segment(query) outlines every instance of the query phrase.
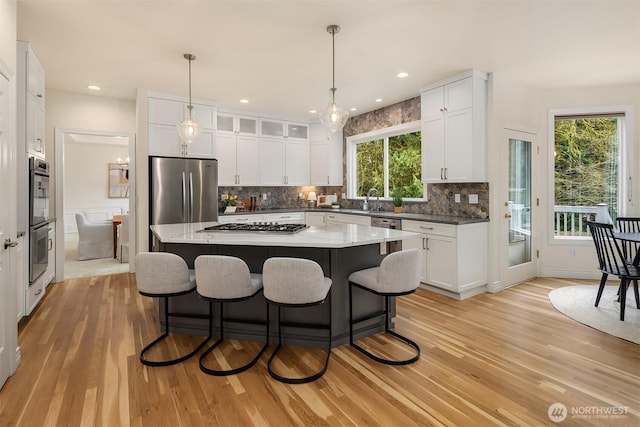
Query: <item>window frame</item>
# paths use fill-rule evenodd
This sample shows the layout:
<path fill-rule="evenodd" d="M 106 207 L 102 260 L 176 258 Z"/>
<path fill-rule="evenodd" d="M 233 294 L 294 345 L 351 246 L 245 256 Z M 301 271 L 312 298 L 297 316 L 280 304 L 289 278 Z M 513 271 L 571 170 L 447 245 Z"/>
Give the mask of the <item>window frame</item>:
<path fill-rule="evenodd" d="M 619 216 L 629 215 L 633 210 L 633 187 L 636 171 L 634 165 L 634 128 L 635 118 L 633 105 L 618 105 L 612 106 L 552 109 L 548 110 L 548 163 L 548 210 L 547 214 L 548 222 L 548 244 L 553 245 L 561 245 L 586 246 L 592 244 L 592 237 L 570 236 L 555 236 L 555 160 L 554 156 L 555 146 L 555 122 L 557 117 L 569 116 L 623 115 L 622 129 L 617 129 L 620 135 L 619 150 L 620 161 L 619 166 L 619 181 L 618 204 Z"/>
<path fill-rule="evenodd" d="M 383 140 L 385 154 L 383 167 L 385 172 L 385 186 L 379 199 L 387 201 L 393 200 L 390 194 L 388 175 L 388 138 L 399 135 L 415 132 L 421 132 L 421 120 L 417 120 L 397 125 L 350 136 L 346 138 L 347 156 L 347 195 L 348 199 L 363 200 L 367 197 L 356 195 L 356 161 L 357 159 L 356 150 L 358 143 L 368 142 L 381 139 Z M 423 188 L 423 198 L 413 198 L 403 197 L 403 201 L 416 202 L 426 200 L 426 188 Z M 421 162 L 425 154 L 421 148 Z"/>

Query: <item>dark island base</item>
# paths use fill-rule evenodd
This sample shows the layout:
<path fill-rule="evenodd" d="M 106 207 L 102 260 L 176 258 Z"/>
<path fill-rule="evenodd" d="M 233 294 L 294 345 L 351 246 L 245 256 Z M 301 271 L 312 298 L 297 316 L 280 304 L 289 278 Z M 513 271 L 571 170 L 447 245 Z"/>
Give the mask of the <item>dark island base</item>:
<path fill-rule="evenodd" d="M 212 254 L 235 256 L 246 261 L 251 272 L 261 273 L 264 261 L 271 257 L 293 257 L 310 259 L 319 263 L 327 277 L 332 279 L 331 297 L 332 317 L 332 348 L 349 343 L 349 322 L 348 275 L 355 271 L 379 265 L 384 256 L 380 254 L 381 245 L 377 244 L 337 249 L 271 247 L 219 245 L 165 244 L 155 241 L 154 250 L 174 253 L 180 255 L 192 269 L 197 255 Z M 261 293 L 248 301 L 226 304 L 224 310 L 225 318 L 235 318 L 265 320 L 266 315 L 265 300 Z M 282 310 L 282 317 L 285 322 L 327 323 L 329 314 L 329 304 L 301 308 L 287 308 Z M 321 347 L 326 346 L 326 331 L 303 329 L 292 327 L 283 328 L 283 342 L 287 344 Z M 370 293 L 354 288 L 353 292 L 354 304 L 354 319 L 383 310 L 383 299 Z M 188 295 L 171 298 L 170 305 L 170 312 L 206 314 L 208 310 L 208 302 L 199 297 L 195 292 Z M 225 321 L 225 338 L 232 338 L 264 342 L 264 328 L 259 326 Z M 196 335 L 206 335 L 208 327 L 207 320 L 172 318 L 171 323 L 171 331 Z M 384 320 L 382 316 L 360 323 L 353 336 L 358 339 L 384 331 Z M 270 342 L 277 342 L 277 308 L 271 305 L 270 310 L 271 331 Z M 217 337 L 218 305 L 214 303 L 214 333 Z M 390 298 L 391 319 L 395 314 L 395 298 Z M 164 314 L 162 307 L 158 307 L 161 320 Z"/>

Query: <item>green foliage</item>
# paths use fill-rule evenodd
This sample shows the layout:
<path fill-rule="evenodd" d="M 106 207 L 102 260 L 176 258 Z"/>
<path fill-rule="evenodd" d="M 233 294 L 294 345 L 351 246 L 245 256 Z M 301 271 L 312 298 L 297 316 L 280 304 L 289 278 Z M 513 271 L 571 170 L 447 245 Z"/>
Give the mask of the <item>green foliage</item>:
<path fill-rule="evenodd" d="M 388 188 L 399 188 L 406 198 L 421 198 L 423 194 L 423 186 L 421 180 L 421 135 L 419 131 L 389 138 L 388 169 Z M 358 144 L 356 151 L 357 159 L 356 177 L 357 181 L 357 195 L 364 197 L 370 188 L 376 188 L 381 191 L 385 186 L 384 163 L 384 140 L 375 140 Z"/>
<path fill-rule="evenodd" d="M 358 144 L 356 152 L 357 156 L 357 168 L 356 172 L 357 186 L 357 195 L 362 197 L 366 196 L 367 192 L 370 188 L 378 188 L 381 192 L 384 187 L 384 145 L 383 140 L 373 140 L 375 141 L 366 142 Z"/>
<path fill-rule="evenodd" d="M 560 119 L 555 121 L 555 205 L 584 206 L 594 206 L 599 203 L 607 203 L 613 216 L 617 209 L 618 187 L 618 151 L 617 118 L 581 118 L 579 119 Z"/>
<path fill-rule="evenodd" d="M 392 192 L 393 205 L 397 207 L 398 207 L 402 206 L 403 202 L 403 193 L 402 189 L 398 188 L 395 188 Z"/>

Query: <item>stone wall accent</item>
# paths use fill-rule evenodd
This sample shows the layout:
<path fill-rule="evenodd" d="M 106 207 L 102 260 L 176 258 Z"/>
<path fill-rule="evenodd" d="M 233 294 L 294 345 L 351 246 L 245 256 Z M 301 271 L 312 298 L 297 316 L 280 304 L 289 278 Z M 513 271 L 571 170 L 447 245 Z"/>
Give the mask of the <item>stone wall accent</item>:
<path fill-rule="evenodd" d="M 329 186 L 323 187 L 317 186 L 299 187 L 277 186 L 261 187 L 219 187 L 218 190 L 220 198 L 224 194 L 237 195 L 239 200 L 250 200 L 251 197 L 256 197 L 257 210 L 288 208 L 308 208 L 307 194 L 311 191 L 315 191 L 317 195 L 330 195 L 337 194 L 339 197 L 342 187 L 336 186 Z M 262 200 L 262 194 L 267 194 L 267 201 Z M 303 194 L 302 198 L 299 197 L 299 193 Z"/>

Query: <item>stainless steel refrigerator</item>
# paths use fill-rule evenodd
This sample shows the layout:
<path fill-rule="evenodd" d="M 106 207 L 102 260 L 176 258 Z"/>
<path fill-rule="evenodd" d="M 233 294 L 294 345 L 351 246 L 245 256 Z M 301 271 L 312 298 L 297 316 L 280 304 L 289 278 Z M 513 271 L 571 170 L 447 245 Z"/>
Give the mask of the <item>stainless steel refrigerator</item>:
<path fill-rule="evenodd" d="M 150 221 L 151 225 L 160 224 L 184 223 L 214 221 L 218 220 L 218 175 L 217 160 L 213 159 L 150 157 L 149 171 L 150 175 Z"/>

